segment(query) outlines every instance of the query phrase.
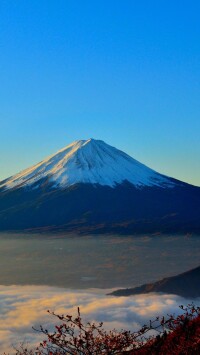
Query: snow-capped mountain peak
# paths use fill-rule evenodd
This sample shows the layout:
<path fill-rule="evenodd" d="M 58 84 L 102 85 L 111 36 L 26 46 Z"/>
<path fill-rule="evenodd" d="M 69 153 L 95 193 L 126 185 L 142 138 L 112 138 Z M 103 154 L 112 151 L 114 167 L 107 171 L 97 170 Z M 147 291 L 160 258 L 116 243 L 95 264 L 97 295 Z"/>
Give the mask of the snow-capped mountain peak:
<path fill-rule="evenodd" d="M 130 182 L 138 188 L 145 186 L 173 187 L 175 183 L 169 178 L 158 173 L 137 161 L 123 152 L 111 146 L 100 140 L 90 139 L 86 140 L 79 140 L 74 142 L 37 164 L 7 179 L 0 183 L 0 188 L 4 187 L 7 189 L 24 186 L 39 186 L 41 180 L 47 177 L 54 187 L 58 187 L 62 188 L 79 183 L 84 183 L 105 185 L 113 187 L 126 181 Z"/>

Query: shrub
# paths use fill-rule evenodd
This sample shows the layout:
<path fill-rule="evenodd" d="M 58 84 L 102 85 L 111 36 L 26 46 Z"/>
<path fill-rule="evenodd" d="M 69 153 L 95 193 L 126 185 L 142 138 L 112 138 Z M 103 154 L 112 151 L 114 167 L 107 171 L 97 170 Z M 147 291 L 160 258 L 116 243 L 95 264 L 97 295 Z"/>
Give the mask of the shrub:
<path fill-rule="evenodd" d="M 107 331 L 103 329 L 103 323 L 84 323 L 81 316 L 79 308 L 76 317 L 69 315 L 59 315 L 49 311 L 48 312 L 59 320 L 59 324 L 55 326 L 55 330 L 51 332 L 41 326 L 37 331 L 45 335 L 45 340 L 34 350 L 29 350 L 22 344 L 20 349 L 16 350 L 16 355 L 62 355 L 66 354 L 75 355 L 104 355 L 127 354 L 132 355 L 136 354 L 141 355 L 151 354 L 155 355 L 158 354 L 162 355 L 167 354 L 173 355 L 182 354 L 200 354 L 200 307 L 195 307 L 192 303 L 186 307 L 180 306 L 184 313 L 178 316 L 170 315 L 150 321 L 148 325 L 144 325 L 138 332 L 124 331 L 117 331 L 115 330 Z M 154 335 L 148 336 L 149 332 L 154 333 Z"/>

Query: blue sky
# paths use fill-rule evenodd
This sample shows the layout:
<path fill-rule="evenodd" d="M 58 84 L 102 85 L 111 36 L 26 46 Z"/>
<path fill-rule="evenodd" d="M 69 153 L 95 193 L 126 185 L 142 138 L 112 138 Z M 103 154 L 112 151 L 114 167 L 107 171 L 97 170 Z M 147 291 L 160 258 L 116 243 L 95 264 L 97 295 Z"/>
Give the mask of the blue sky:
<path fill-rule="evenodd" d="M 142 162 L 160 172 L 200 186 L 200 23 L 199 19 L 200 1 L 169 0 L 165 1 L 103 0 L 99 1 L 85 0 L 39 0 L 1 0 L 0 5 L 0 143 L 0 179 L 5 178 L 37 162 L 73 141 L 79 139 L 95 138 L 100 139 L 123 150 Z"/>

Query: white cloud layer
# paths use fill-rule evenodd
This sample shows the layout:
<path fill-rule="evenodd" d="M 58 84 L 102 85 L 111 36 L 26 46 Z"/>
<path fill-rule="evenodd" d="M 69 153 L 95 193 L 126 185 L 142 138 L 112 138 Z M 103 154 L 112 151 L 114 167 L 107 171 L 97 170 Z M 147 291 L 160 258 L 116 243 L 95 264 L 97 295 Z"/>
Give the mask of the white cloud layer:
<path fill-rule="evenodd" d="M 83 317 L 89 321 L 104 322 L 104 328 L 110 329 L 114 328 L 136 330 L 150 319 L 154 319 L 156 315 L 161 315 L 169 313 L 179 313 L 179 305 L 183 304 L 187 305 L 190 301 L 174 295 L 164 295 L 155 294 L 131 296 L 132 297 L 121 297 L 105 296 L 106 290 L 68 290 L 61 288 L 42 286 L 0 286 L 0 314 L 1 318 L 0 329 L 0 343 L 1 355 L 4 351 L 11 354 L 15 353 L 13 350 L 13 345 L 17 347 L 19 343 L 24 341 L 30 343 L 30 345 L 39 343 L 41 336 L 32 330 L 32 326 L 37 328 L 41 324 L 50 328 L 58 321 L 47 313 L 48 309 L 60 314 L 75 314 L 78 306 L 80 307 Z"/>

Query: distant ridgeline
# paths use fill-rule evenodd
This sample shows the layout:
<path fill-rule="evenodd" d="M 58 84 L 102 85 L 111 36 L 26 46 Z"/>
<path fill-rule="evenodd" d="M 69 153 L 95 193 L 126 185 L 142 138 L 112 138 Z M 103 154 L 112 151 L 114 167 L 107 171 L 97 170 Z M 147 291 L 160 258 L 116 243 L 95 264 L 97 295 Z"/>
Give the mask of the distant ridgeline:
<path fill-rule="evenodd" d="M 193 233 L 200 234 L 200 188 L 182 182 L 160 174 L 137 161 L 123 152 L 99 140 L 89 139 L 74 142 L 41 162 L 5 180 L 0 183 L 0 230 L 53 231 L 62 231 L 86 234 L 93 233 L 117 233 L 126 234 L 149 233 Z"/>

